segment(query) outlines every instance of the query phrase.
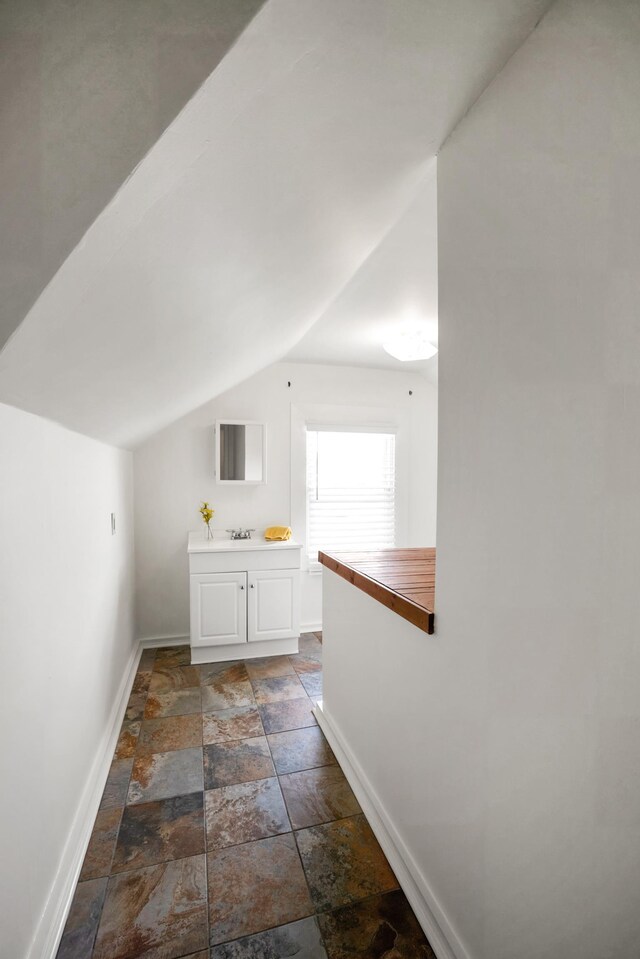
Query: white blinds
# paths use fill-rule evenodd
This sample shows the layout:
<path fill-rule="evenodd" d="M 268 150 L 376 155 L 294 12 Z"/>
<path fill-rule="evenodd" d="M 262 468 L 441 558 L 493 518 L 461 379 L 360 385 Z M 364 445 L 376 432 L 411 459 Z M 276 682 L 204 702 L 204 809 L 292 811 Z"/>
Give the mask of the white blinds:
<path fill-rule="evenodd" d="M 395 541 L 395 435 L 389 433 L 307 429 L 307 549 L 310 563 L 316 563 L 318 550 L 376 549 L 393 546 Z"/>

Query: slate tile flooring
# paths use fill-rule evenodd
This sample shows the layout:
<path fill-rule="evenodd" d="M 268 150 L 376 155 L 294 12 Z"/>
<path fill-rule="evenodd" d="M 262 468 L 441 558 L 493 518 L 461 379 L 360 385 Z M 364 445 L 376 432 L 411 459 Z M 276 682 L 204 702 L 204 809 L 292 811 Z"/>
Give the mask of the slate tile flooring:
<path fill-rule="evenodd" d="M 302 634 L 299 655 L 191 667 L 188 646 L 144 651 L 57 958 L 61 959 L 401 959 L 436 959 L 311 711 L 322 690 L 322 647 L 320 634 Z"/>
<path fill-rule="evenodd" d="M 233 742 L 227 742 L 205 746 L 203 750 L 205 786 L 207 790 L 214 789 L 223 786 L 269 778 L 276 774 L 268 742 L 264 736 Z"/>
<path fill-rule="evenodd" d="M 263 726 L 257 706 L 253 704 L 251 705 L 234 707 L 203 714 L 202 720 L 203 732 L 203 743 L 207 745 L 259 737 L 263 735 Z"/>

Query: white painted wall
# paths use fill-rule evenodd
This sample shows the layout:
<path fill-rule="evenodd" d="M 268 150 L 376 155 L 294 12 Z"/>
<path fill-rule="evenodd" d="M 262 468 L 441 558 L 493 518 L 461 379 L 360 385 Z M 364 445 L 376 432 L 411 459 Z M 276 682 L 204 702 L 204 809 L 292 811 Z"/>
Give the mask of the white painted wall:
<path fill-rule="evenodd" d="M 446 695 L 458 703 L 458 693 L 449 689 L 438 691 L 447 650 L 440 647 L 437 635 L 431 637 L 332 572 L 323 569 L 323 700 L 319 719 L 408 898 L 439 959 L 461 959 L 477 955 L 473 950 L 465 951 L 447 914 L 451 904 L 435 895 L 428 851 L 439 844 L 450 848 L 452 866 L 458 870 L 458 898 L 472 907 L 465 891 L 470 882 L 466 875 L 467 859 L 472 868 L 475 846 L 468 844 L 466 809 L 472 799 L 461 786 L 465 776 L 458 723 L 452 712 L 445 723 L 441 704 Z M 434 816 L 433 801 L 436 796 L 446 797 L 446 803 Z M 512 959 L 521 955 L 514 947 Z"/>
<path fill-rule="evenodd" d="M 362 758 L 397 829 L 459 939 L 458 955 L 482 959 L 632 959 L 638 956 L 640 860 L 640 491 L 640 99 L 640 4 L 635 0 L 573 0 L 557 3 L 456 131 L 439 155 L 440 392 L 436 635 L 412 646 L 375 636 L 369 657 L 379 657 L 380 683 L 353 694 L 337 718 L 347 737 L 360 748 L 365 707 L 374 702 L 389 720 L 375 725 L 375 756 L 362 747 Z M 332 686 L 328 663 L 324 697 L 331 708 Z M 362 658 L 351 667 L 361 677 Z"/>
<path fill-rule="evenodd" d="M 466 799 L 457 802 L 465 823 L 459 841 L 465 864 L 462 884 L 457 857 L 432 834 L 423 851 L 444 899 L 456 905 L 456 917 L 477 957 L 591 959 L 636 957 L 640 936 L 637 896 L 640 880 L 640 589 L 640 498 L 638 485 L 640 418 L 640 6 L 636 0 L 570 0 L 557 3 L 442 151 L 439 162 L 441 440 L 437 604 L 439 643 L 448 656 L 439 677 L 441 690 L 457 690 L 448 702 L 440 694 L 432 717 L 454 725 L 453 768 Z M 449 797 L 443 793 L 430 801 L 430 816 L 441 816 Z"/>
<path fill-rule="evenodd" d="M 240 526 L 262 528 L 275 524 L 292 525 L 295 538 L 303 542 L 305 515 L 304 415 L 313 412 L 316 423 L 318 416 L 357 418 L 358 423 L 384 420 L 397 428 L 399 545 L 431 545 L 435 542 L 437 389 L 419 374 L 286 363 L 279 362 L 161 431 L 134 453 L 138 636 L 145 638 L 185 635 L 189 632 L 187 532 L 201 526 L 197 510 L 202 499 L 211 501 L 216 511 L 212 526 L 224 536 L 226 528 Z M 267 422 L 267 485 L 233 487 L 216 485 L 213 470 L 214 454 L 213 423 L 223 418 L 257 420 Z M 317 626 L 321 620 L 321 575 L 302 572 L 302 625 Z"/>
<path fill-rule="evenodd" d="M 0 720 L 0 930 L 0 956 L 24 959 L 34 936 L 33 959 L 39 959 L 58 904 L 46 903 L 60 865 L 68 860 L 67 842 L 84 811 L 81 806 L 115 701 L 133 651 L 133 592 L 132 455 L 66 430 L 39 417 L 0 404 Z M 111 536 L 110 512 L 117 512 L 117 535 Z M 61 876 L 55 892 L 69 879 Z"/>

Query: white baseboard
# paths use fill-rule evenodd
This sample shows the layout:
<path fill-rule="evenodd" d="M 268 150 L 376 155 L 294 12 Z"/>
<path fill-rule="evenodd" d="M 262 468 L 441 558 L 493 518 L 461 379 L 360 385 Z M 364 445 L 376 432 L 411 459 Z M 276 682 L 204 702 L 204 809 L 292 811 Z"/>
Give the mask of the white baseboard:
<path fill-rule="evenodd" d="M 471 959 L 471 955 L 455 932 L 406 846 L 398 833 L 382 803 L 338 728 L 324 709 L 321 700 L 314 713 L 378 841 L 391 865 L 406 896 L 438 959 Z"/>
<path fill-rule="evenodd" d="M 187 635 L 172 635 L 174 636 L 152 637 L 138 640 L 142 648 L 160 648 L 171 646 L 189 645 L 191 638 Z M 314 633 L 322 630 L 322 624 L 315 623 L 306 625 L 300 627 L 300 633 Z M 275 652 L 264 652 L 267 648 L 269 641 L 264 641 L 265 645 L 259 644 L 263 652 L 256 652 L 254 656 L 267 655 L 275 655 L 279 653 Z M 242 644 L 242 649 L 246 655 L 247 648 L 247 644 Z M 289 652 L 283 648 L 283 652 Z M 207 662 L 213 660 L 207 659 Z"/>
<path fill-rule="evenodd" d="M 294 655 L 298 653 L 298 637 L 270 640 L 262 640 L 258 642 L 213 646 L 191 647 L 191 663 L 195 665 L 231 661 L 239 659 L 248 660 L 270 656 Z"/>
<path fill-rule="evenodd" d="M 171 646 L 189 645 L 191 638 L 187 635 L 175 635 L 173 636 L 153 637 L 140 639 L 139 643 L 142 648 L 161 648 Z"/>
<path fill-rule="evenodd" d="M 88 775 L 52 886 L 26 959 L 55 959 L 71 904 L 106 782 L 142 650 L 141 643 L 136 643 L 126 668 L 94 762 Z"/>

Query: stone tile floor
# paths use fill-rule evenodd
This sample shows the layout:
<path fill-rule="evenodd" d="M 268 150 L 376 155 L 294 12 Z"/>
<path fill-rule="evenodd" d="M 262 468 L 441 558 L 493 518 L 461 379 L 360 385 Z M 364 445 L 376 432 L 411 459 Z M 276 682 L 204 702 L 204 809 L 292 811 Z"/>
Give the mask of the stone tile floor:
<path fill-rule="evenodd" d="M 191 667 L 188 647 L 174 647 L 143 653 L 57 959 L 324 959 L 436 959 L 313 715 L 314 701 L 322 695 L 321 634 L 302 634 L 299 655 Z"/>

